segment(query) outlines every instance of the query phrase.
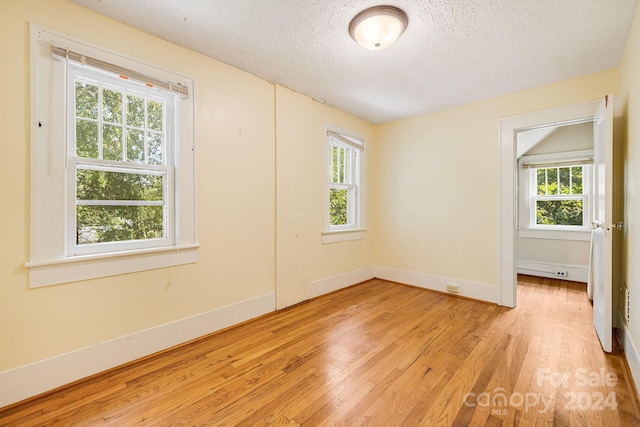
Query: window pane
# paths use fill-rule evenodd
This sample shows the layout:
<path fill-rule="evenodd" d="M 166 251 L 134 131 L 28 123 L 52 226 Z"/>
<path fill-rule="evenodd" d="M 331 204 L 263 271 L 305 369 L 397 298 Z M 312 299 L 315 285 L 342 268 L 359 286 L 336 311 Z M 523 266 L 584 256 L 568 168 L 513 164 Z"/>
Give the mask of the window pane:
<path fill-rule="evenodd" d="M 558 170 L 555 168 L 547 168 L 547 195 L 554 195 L 558 194 Z"/>
<path fill-rule="evenodd" d="M 348 211 L 348 189 L 330 189 L 330 225 L 344 225 L 349 224 Z"/>
<path fill-rule="evenodd" d="M 121 90 L 115 90 L 104 87 L 103 90 L 103 110 L 102 115 L 104 121 L 114 123 L 122 123 L 122 118 L 123 96 Z"/>
<path fill-rule="evenodd" d="M 345 154 L 344 161 L 344 182 L 349 184 L 353 184 L 352 177 L 352 167 L 353 165 L 352 160 L 353 150 L 350 148 L 345 148 L 344 151 L 344 156 Z"/>
<path fill-rule="evenodd" d="M 87 81 L 76 80 L 75 85 L 76 116 L 85 118 L 98 119 L 98 92 L 99 90 L 97 85 L 86 82 Z"/>
<path fill-rule="evenodd" d="M 103 126 L 103 159 L 110 160 L 122 161 L 122 152 L 123 148 L 122 139 L 122 126 L 106 125 Z"/>
<path fill-rule="evenodd" d="M 331 164 L 331 182 L 333 183 L 337 183 L 338 181 L 338 147 L 332 145 L 331 148 L 331 157 L 332 155 Z"/>
<path fill-rule="evenodd" d="M 128 129 L 127 134 L 127 160 L 131 162 L 144 163 L 145 158 L 144 149 L 144 131 L 140 130 L 136 130 Z"/>
<path fill-rule="evenodd" d="M 572 194 L 583 194 L 582 166 L 571 167 L 572 183 Z"/>
<path fill-rule="evenodd" d="M 159 165 L 163 165 L 163 147 L 164 135 L 159 133 L 149 132 L 148 139 L 148 164 Z"/>
<path fill-rule="evenodd" d="M 540 195 L 546 195 L 546 169 L 537 169 L 537 194 Z"/>
<path fill-rule="evenodd" d="M 570 168 L 568 167 L 564 167 L 559 169 L 560 192 L 560 194 L 570 194 Z"/>
<path fill-rule="evenodd" d="M 339 176 L 338 178 L 340 183 L 344 183 L 345 181 L 345 164 L 346 160 L 345 159 L 346 149 L 345 149 L 341 147 L 339 150 L 339 157 L 340 167 L 338 172 Z"/>
<path fill-rule="evenodd" d="M 162 175 L 143 174 L 89 170 L 83 169 L 77 169 L 77 200 L 129 200 L 162 201 L 164 180 Z"/>
<path fill-rule="evenodd" d="M 540 225 L 566 225 L 583 226 L 583 205 L 582 200 L 538 200 L 536 203 L 536 223 Z"/>
<path fill-rule="evenodd" d="M 98 123 L 93 121 L 77 119 L 76 124 L 76 156 L 88 158 L 98 158 L 99 154 L 98 147 Z"/>
<path fill-rule="evenodd" d="M 148 125 L 149 129 L 162 132 L 163 130 L 163 116 L 164 104 L 162 101 L 150 100 L 148 102 Z"/>
<path fill-rule="evenodd" d="M 163 206 L 84 206 L 77 206 L 77 245 L 119 241 L 152 239 L 164 237 Z"/>
<path fill-rule="evenodd" d="M 144 128 L 145 122 L 144 97 L 137 96 L 129 93 L 127 95 L 127 125 L 140 128 Z"/>

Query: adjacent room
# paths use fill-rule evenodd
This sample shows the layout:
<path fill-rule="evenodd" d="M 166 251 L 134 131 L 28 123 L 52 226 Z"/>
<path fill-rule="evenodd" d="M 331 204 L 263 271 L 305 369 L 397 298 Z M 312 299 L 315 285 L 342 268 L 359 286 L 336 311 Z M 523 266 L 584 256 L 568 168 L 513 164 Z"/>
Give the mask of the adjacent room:
<path fill-rule="evenodd" d="M 519 132 L 517 136 L 518 182 L 517 216 L 518 220 L 518 238 L 517 245 L 519 273 L 547 277 L 554 277 L 587 283 L 591 253 L 590 209 L 593 197 L 591 189 L 593 157 L 593 121 L 580 123 L 551 126 Z"/>
<path fill-rule="evenodd" d="M 4 87 L 0 274 L 0 425 L 375 425 L 640 425 L 640 322 L 634 312 L 640 305 L 640 15 L 637 0 L 499 1 L 384 2 L 204 0 L 1 0 L 0 19 Z"/>

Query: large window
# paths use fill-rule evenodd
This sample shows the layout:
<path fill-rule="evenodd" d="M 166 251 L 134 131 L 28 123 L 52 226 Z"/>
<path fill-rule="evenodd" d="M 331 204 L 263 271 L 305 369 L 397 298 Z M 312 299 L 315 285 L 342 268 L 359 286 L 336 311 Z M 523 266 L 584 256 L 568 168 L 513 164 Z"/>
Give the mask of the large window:
<path fill-rule="evenodd" d="M 75 281 L 183 264 L 197 261 L 197 246 L 195 207 L 195 154 L 193 112 L 194 80 L 32 24 L 31 32 L 31 204 L 30 283 L 34 287 Z"/>
<path fill-rule="evenodd" d="M 68 174 L 68 190 L 75 202 L 68 213 L 70 236 L 69 247 L 72 253 L 90 253 L 172 244 L 173 230 L 172 188 L 173 184 L 173 131 L 175 95 L 139 84 L 132 83 L 71 64 L 69 68 L 69 130 L 68 134 L 70 162 L 75 172 Z"/>
<path fill-rule="evenodd" d="M 363 138 L 329 127 L 325 127 L 325 169 L 326 173 L 325 182 L 325 233 L 339 232 L 360 231 L 364 228 L 363 213 L 363 170 L 364 142 Z"/>
<path fill-rule="evenodd" d="M 520 228 L 556 230 L 569 230 L 583 231 L 588 229 L 590 214 L 590 185 L 591 152 L 575 152 L 558 155 L 542 155 L 525 157 L 520 160 L 521 169 L 520 178 Z"/>

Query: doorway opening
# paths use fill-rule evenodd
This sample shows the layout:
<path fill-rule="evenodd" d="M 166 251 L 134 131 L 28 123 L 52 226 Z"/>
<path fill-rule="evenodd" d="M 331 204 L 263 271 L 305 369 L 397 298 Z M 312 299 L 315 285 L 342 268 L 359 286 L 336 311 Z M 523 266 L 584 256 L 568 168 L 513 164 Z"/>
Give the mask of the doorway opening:
<path fill-rule="evenodd" d="M 532 113 L 501 120 L 500 125 L 499 190 L 499 206 L 498 225 L 499 233 L 498 244 L 499 304 L 508 307 L 515 307 L 517 303 L 517 239 L 518 213 L 516 207 L 517 193 L 517 136 L 519 132 L 588 122 L 593 121 L 602 100 L 592 102 Z"/>
<path fill-rule="evenodd" d="M 581 121 L 557 124 L 529 129 L 516 130 L 516 181 L 517 195 L 515 203 L 517 225 L 516 230 L 516 266 L 518 274 L 564 280 L 587 284 L 591 257 L 591 224 L 593 204 L 593 148 L 594 144 L 593 119 Z"/>

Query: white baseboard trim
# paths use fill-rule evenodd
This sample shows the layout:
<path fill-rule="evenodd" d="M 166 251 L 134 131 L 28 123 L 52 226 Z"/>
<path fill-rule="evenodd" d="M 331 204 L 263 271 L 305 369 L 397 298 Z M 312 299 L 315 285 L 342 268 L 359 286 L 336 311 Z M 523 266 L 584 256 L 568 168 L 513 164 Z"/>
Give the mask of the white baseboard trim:
<path fill-rule="evenodd" d="M 497 303 L 499 288 L 496 286 L 462 280 L 407 270 L 390 267 L 380 266 L 375 266 L 375 277 L 382 279 L 447 293 L 446 284 L 454 284 L 458 285 L 459 289 L 458 295 L 488 302 Z"/>
<path fill-rule="evenodd" d="M 315 281 L 311 283 L 311 299 L 321 295 L 345 288 L 349 286 L 375 278 L 375 270 L 374 266 L 370 266 Z"/>
<path fill-rule="evenodd" d="M 517 270 L 518 274 L 523 274 L 535 276 L 552 278 L 586 283 L 588 278 L 588 266 L 567 265 L 524 260 L 517 260 Z M 567 277 L 556 276 L 555 271 L 567 271 Z"/>
<path fill-rule="evenodd" d="M 640 384 L 640 355 L 638 351 L 638 348 L 635 344 L 626 326 L 626 324 L 619 310 L 616 309 L 618 325 L 618 330 L 624 351 L 624 354 L 630 369 L 636 389 L 636 393 Z"/>
<path fill-rule="evenodd" d="M 123 364 L 174 346 L 271 312 L 275 311 L 275 293 L 269 293 L 251 299 L 196 315 L 64 354 L 9 370 L 0 373 L 0 408 Z"/>

